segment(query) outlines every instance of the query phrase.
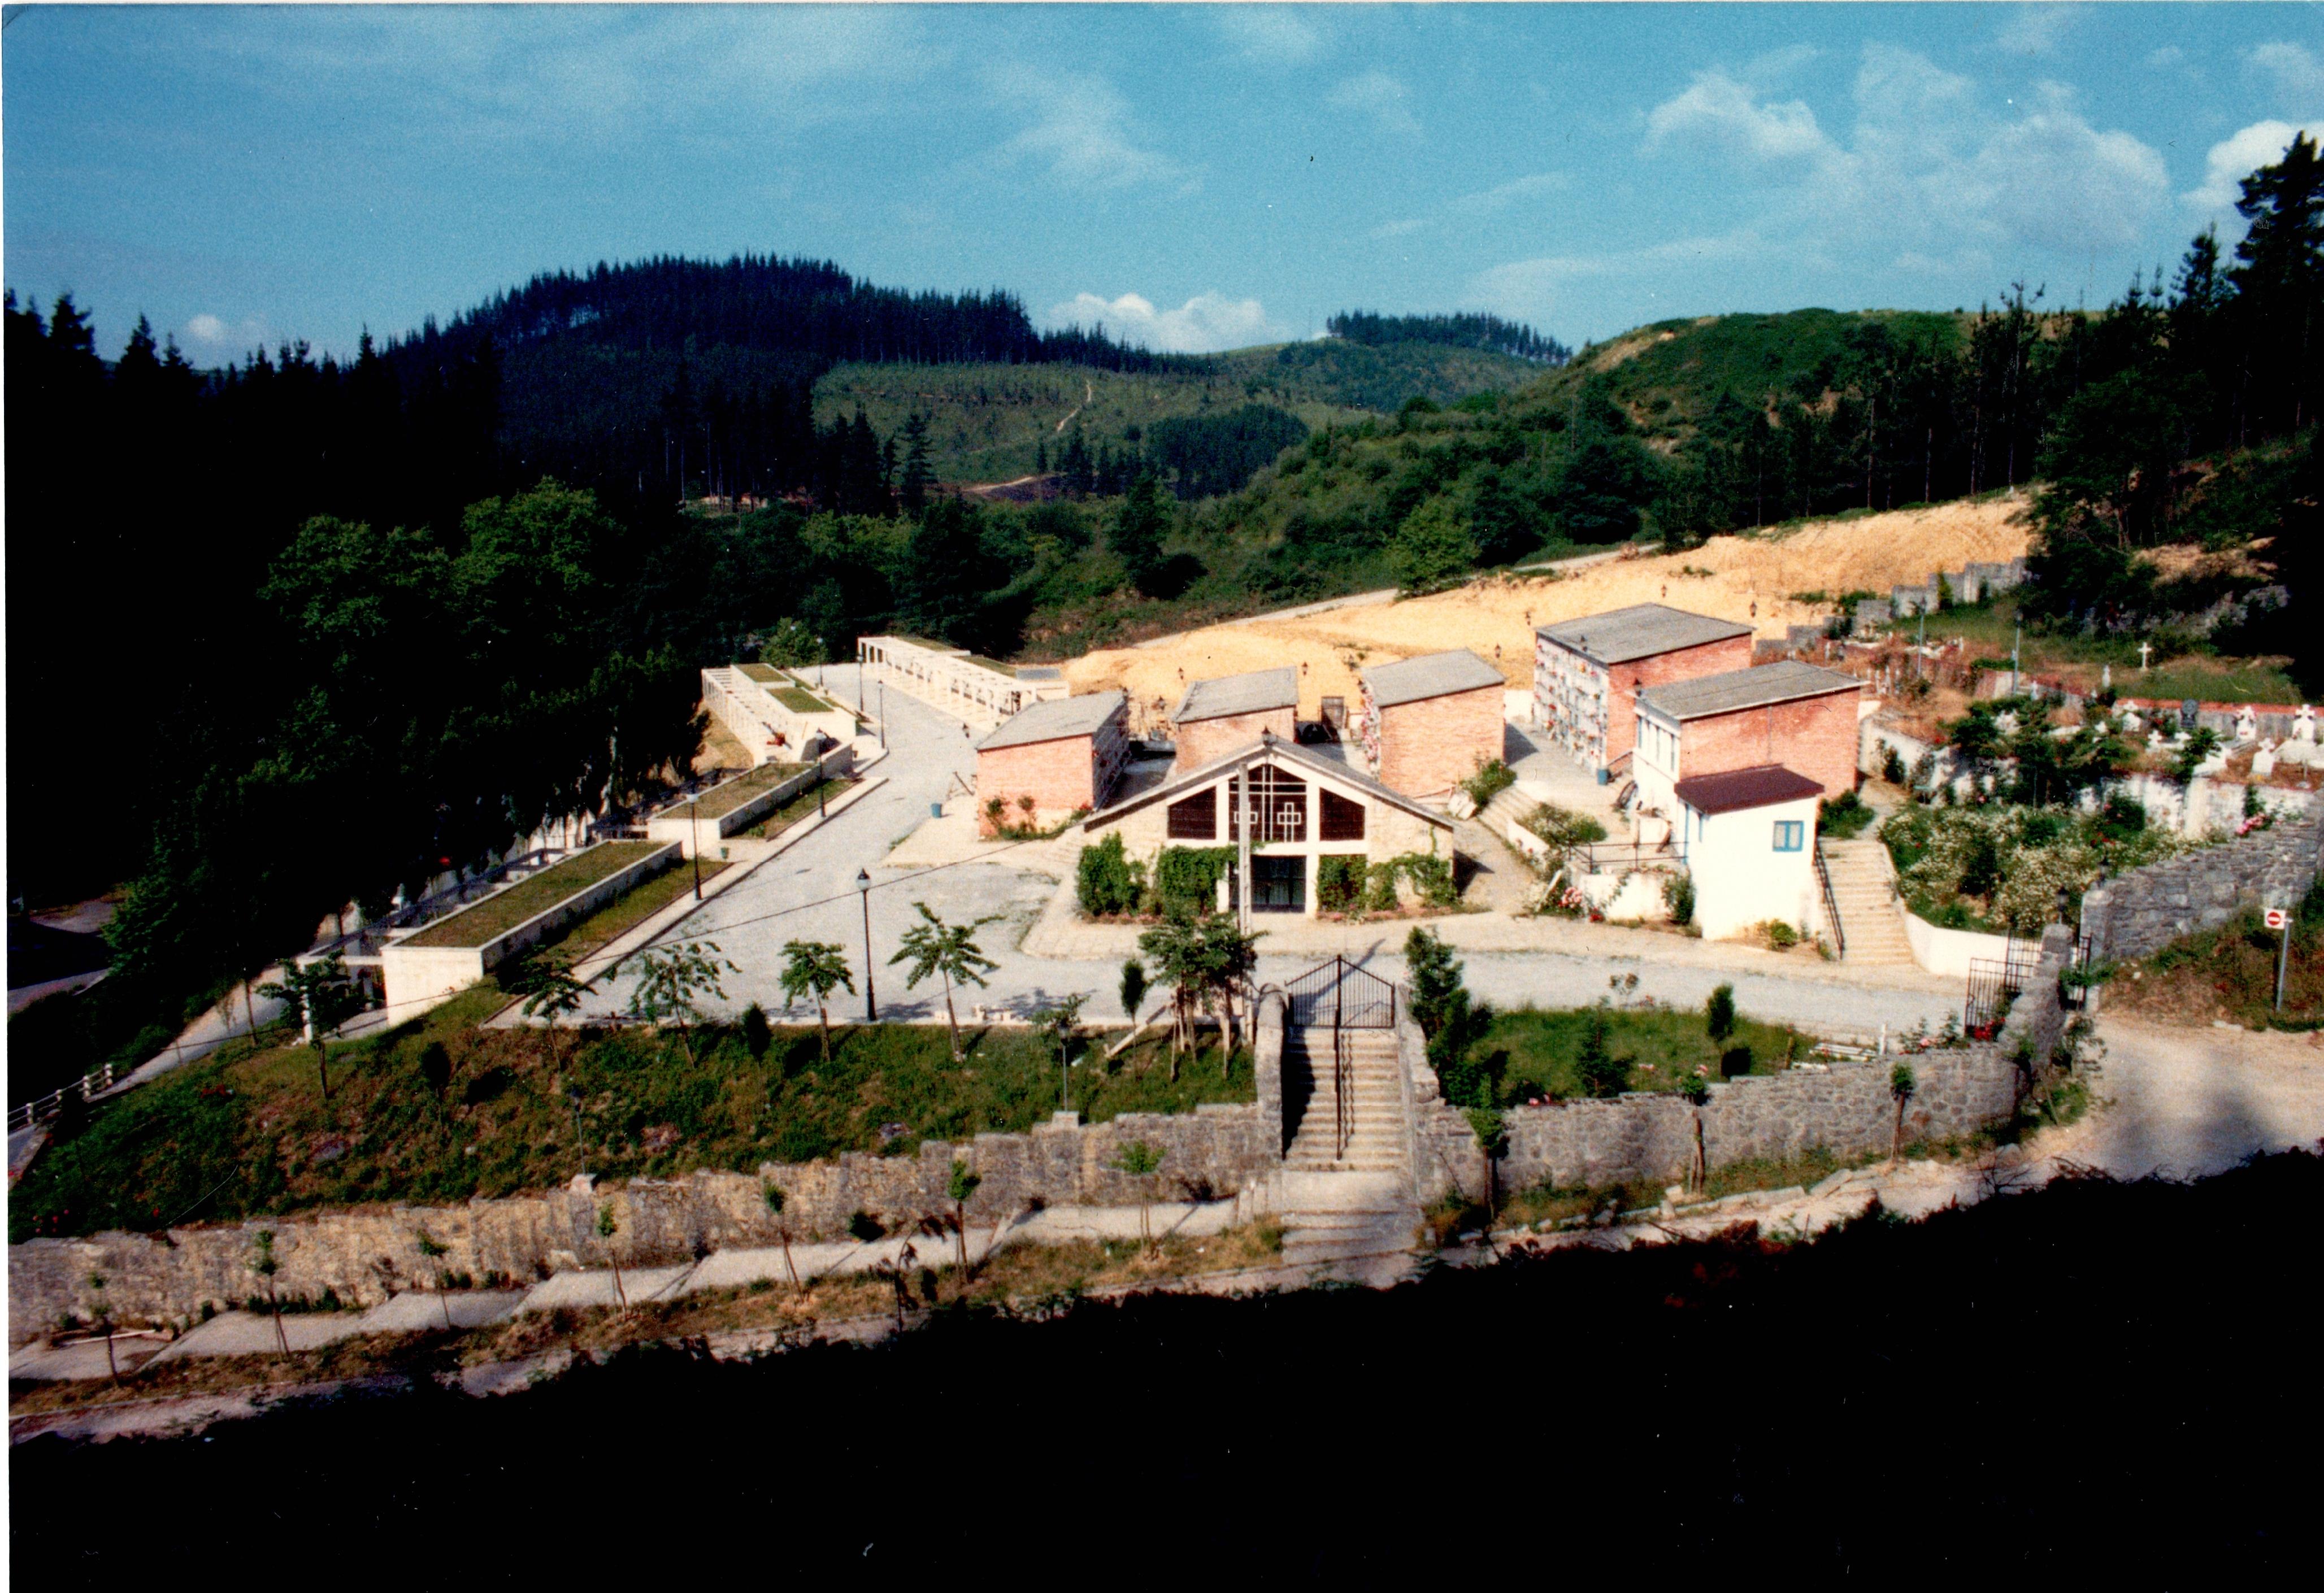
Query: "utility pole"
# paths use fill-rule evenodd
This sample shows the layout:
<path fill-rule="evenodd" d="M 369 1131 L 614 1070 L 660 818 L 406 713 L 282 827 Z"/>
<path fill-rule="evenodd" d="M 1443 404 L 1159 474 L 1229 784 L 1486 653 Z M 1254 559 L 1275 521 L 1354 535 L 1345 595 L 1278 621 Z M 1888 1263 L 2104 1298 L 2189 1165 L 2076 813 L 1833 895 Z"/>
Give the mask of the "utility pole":
<path fill-rule="evenodd" d="M 2288 949 L 2292 920 L 2291 910 L 2279 909 L 2282 925 L 2279 931 L 2279 963 L 2274 997 L 2274 1010 L 2280 1013 L 2282 1008 L 2288 963 Z"/>

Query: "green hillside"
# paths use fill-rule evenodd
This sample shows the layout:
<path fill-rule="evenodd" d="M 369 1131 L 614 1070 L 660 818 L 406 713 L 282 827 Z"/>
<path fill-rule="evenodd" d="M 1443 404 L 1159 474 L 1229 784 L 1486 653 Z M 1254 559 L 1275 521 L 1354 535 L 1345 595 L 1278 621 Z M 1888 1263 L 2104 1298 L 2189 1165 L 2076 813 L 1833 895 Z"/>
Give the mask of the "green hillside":
<path fill-rule="evenodd" d="M 1371 413 L 1391 411 L 1415 394 L 1443 405 L 1477 392 L 1508 392 L 1540 375 L 1541 364 L 1480 350 L 1419 344 L 1373 346 L 1330 340 L 1252 348 L 1210 357 L 1204 370 L 1114 371 L 1066 364 L 841 364 L 815 385 L 815 416 L 819 427 L 851 419 L 859 407 L 881 437 L 898 435 L 914 412 L 928 417 L 930 464 L 939 481 L 991 483 L 1015 479 L 1054 459 L 1077 425 L 1088 447 L 1136 446 L 1155 420 L 1223 412 L 1254 401 L 1285 409 L 1313 428 L 1355 424 Z"/>

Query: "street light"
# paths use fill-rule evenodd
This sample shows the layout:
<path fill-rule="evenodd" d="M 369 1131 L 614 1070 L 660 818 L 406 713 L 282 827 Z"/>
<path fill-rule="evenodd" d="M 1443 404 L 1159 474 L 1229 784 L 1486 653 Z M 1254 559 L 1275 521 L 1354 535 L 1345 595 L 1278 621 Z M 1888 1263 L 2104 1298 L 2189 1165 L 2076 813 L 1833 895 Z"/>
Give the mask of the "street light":
<path fill-rule="evenodd" d="M 873 986 L 872 962 L 868 911 L 868 894 L 872 883 L 867 870 L 860 869 L 855 882 L 862 905 L 865 953 L 865 992 L 867 1006 L 867 1022 L 877 1022 L 876 999 Z"/>
<path fill-rule="evenodd" d="M 879 683 L 879 697 L 880 742 L 883 750 L 887 748 L 886 731 L 887 727 L 884 700 L 885 682 L 883 677 Z"/>
<path fill-rule="evenodd" d="M 693 893 L 697 903 L 702 899 L 699 841 L 698 836 L 698 795 L 688 802 L 694 878 Z"/>

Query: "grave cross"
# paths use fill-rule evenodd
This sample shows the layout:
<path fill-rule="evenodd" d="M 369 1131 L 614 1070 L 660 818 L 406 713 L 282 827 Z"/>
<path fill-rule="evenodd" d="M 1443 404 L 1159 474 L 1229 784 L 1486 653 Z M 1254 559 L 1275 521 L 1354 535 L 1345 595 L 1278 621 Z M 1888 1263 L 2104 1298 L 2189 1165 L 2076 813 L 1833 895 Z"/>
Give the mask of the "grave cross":
<path fill-rule="evenodd" d="M 2143 676 L 2146 671 L 2151 647 L 2150 643 L 2143 641 L 2139 644 L 2139 650 L 2141 657 L 2141 672 Z"/>

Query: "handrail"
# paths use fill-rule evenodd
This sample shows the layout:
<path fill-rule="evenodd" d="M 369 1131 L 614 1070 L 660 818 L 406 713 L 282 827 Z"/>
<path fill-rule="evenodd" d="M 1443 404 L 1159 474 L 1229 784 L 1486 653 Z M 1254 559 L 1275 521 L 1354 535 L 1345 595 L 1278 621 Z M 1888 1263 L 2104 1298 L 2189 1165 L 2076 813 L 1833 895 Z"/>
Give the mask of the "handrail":
<path fill-rule="evenodd" d="M 1344 981 L 1334 985 L 1335 1004 L 1333 1035 L 1335 1131 L 1334 1161 L 1343 1161 L 1354 1132 L 1353 1072 L 1343 1021 Z"/>
<path fill-rule="evenodd" d="M 1844 958 L 1846 953 L 1844 929 L 1841 923 L 1821 842 L 1818 836 L 1813 846 L 1813 867 L 1820 887 L 1827 921 L 1831 932 L 1836 955 Z"/>

